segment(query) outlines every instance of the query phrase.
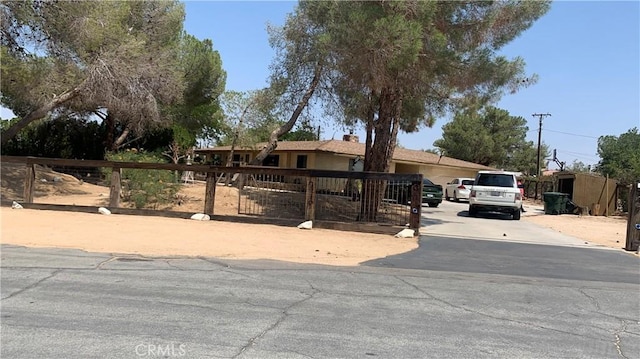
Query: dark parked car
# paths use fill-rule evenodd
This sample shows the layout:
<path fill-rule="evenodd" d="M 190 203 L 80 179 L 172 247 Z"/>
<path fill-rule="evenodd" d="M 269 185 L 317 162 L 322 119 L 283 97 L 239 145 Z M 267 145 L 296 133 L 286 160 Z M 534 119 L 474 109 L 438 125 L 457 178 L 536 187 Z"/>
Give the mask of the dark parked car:
<path fill-rule="evenodd" d="M 435 184 L 428 179 L 423 179 L 422 200 L 423 206 L 425 203 L 430 207 L 437 207 L 442 202 L 443 196 L 443 188 L 441 185 Z"/>

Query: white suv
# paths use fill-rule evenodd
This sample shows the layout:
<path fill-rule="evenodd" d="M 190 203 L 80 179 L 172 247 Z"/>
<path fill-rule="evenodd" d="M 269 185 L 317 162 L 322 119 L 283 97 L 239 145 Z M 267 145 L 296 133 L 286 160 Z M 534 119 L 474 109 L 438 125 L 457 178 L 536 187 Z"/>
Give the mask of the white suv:
<path fill-rule="evenodd" d="M 510 213 L 515 221 L 520 219 L 522 203 L 522 197 L 517 180 L 517 174 L 513 172 L 497 171 L 479 171 L 476 176 L 475 181 L 472 187 L 469 199 L 469 215 L 474 218 L 480 211 L 491 212 Z"/>

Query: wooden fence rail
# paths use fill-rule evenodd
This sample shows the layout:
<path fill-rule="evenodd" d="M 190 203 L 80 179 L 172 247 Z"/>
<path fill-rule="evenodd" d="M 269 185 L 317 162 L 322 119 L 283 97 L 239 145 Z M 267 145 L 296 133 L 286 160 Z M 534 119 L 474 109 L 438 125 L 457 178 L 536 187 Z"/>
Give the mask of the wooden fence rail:
<path fill-rule="evenodd" d="M 304 220 L 314 220 L 316 211 L 316 194 L 318 190 L 315 179 L 322 178 L 369 181 L 391 181 L 395 183 L 402 182 L 409 183 L 409 222 L 410 228 L 417 230 L 420 226 L 421 210 L 422 174 L 404 174 L 340 171 L 305 169 L 289 169 L 251 166 L 243 167 L 228 167 L 193 164 L 180 164 L 125 162 L 97 160 L 83 160 L 33 157 L 9 156 L 0 156 L 0 162 L 23 164 L 27 167 L 24 183 L 24 203 L 33 203 L 36 177 L 36 165 L 56 167 L 111 168 L 110 181 L 109 207 L 119 208 L 122 188 L 121 169 L 187 171 L 206 174 L 206 180 L 203 213 L 213 215 L 214 209 L 217 176 L 224 173 L 228 176 L 234 174 L 240 174 L 242 178 L 247 175 L 255 176 L 290 177 L 299 177 L 304 179 L 305 189 L 305 201 Z"/>

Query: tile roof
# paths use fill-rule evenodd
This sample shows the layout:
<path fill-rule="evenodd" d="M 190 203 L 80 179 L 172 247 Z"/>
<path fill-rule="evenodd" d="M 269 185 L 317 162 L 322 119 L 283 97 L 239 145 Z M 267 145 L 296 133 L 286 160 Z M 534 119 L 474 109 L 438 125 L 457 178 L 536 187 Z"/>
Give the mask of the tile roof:
<path fill-rule="evenodd" d="M 355 156 L 364 156 L 365 150 L 365 144 L 361 143 L 338 140 L 325 140 L 321 141 L 280 141 L 275 151 L 313 151 Z M 489 170 L 494 170 L 494 168 L 466 161 L 460 160 L 423 151 L 400 148 L 396 148 L 393 157 L 394 161 L 408 162 L 420 164 L 436 164 L 448 166 Z M 229 152 L 232 146 L 220 146 L 220 147 L 197 149 L 196 152 Z M 249 150 L 254 151 L 258 151 L 267 145 L 264 143 L 259 143 L 251 147 L 236 148 L 236 150 L 243 151 Z"/>

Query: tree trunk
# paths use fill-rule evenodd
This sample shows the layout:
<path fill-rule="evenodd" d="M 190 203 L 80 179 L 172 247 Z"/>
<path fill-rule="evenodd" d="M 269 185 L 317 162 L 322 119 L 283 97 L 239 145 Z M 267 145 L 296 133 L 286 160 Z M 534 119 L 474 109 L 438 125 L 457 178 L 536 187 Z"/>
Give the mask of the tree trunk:
<path fill-rule="evenodd" d="M 129 135 L 130 131 L 130 126 L 131 125 L 127 124 L 124 129 L 122 133 L 114 142 L 112 147 L 112 151 L 117 151 L 124 142 L 127 136 Z"/>
<path fill-rule="evenodd" d="M 276 149 L 278 138 L 289 132 L 293 127 L 302 111 L 307 105 L 319 82 L 322 71 L 322 66 L 318 63 L 315 69 L 314 76 L 309 87 L 295 109 L 288 122 L 272 132 L 268 143 L 249 164 L 252 165 L 260 165 L 267 156 Z"/>
<path fill-rule="evenodd" d="M 365 171 L 376 172 L 389 172 L 394 150 L 397 143 L 397 135 L 399 126 L 401 103 L 401 95 L 394 89 L 383 89 L 380 95 L 377 120 L 367 123 L 367 151 L 371 152 L 369 156 L 365 153 Z M 363 190 L 360 219 L 366 221 L 376 221 L 379 206 L 382 201 L 387 185 L 385 181 L 369 181 L 363 186 Z M 371 142 L 370 135 L 370 127 L 374 127 L 375 137 Z"/>
<path fill-rule="evenodd" d="M 113 150 L 114 138 L 115 132 L 116 122 L 114 118 L 111 114 L 107 113 L 103 120 L 105 124 L 105 133 L 104 148 L 108 151 Z"/>
<path fill-rule="evenodd" d="M 17 133 L 34 121 L 35 121 L 44 117 L 49 113 L 61 105 L 71 100 L 79 95 L 83 85 L 77 87 L 56 97 L 51 101 L 32 111 L 1 134 L 0 144 L 5 145 L 9 140 L 17 135 Z"/>

